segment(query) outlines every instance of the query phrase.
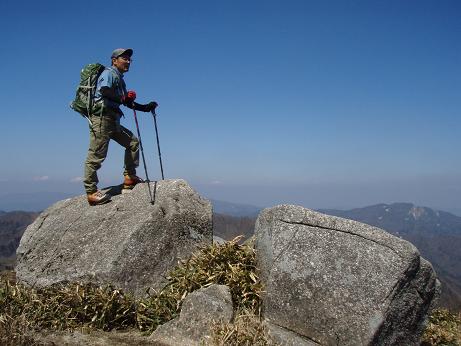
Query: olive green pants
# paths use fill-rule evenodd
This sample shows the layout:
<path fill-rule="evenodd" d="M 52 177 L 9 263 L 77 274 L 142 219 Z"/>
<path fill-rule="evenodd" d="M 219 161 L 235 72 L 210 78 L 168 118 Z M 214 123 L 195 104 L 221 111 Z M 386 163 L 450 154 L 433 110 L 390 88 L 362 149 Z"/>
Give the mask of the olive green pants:
<path fill-rule="evenodd" d="M 92 125 L 89 126 L 90 130 L 90 136 L 89 147 L 87 157 L 85 162 L 84 177 L 83 183 L 87 194 L 93 193 L 97 191 L 98 178 L 97 171 L 101 166 L 107 155 L 110 140 L 112 139 L 125 148 L 124 165 L 124 174 L 135 175 L 139 162 L 139 140 L 131 131 L 120 125 L 120 121 L 110 116 L 91 116 Z"/>

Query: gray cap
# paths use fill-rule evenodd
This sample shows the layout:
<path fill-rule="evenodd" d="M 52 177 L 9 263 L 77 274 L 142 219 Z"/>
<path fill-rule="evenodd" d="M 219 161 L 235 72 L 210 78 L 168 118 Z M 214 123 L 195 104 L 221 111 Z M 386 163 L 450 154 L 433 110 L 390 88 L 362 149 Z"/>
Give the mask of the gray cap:
<path fill-rule="evenodd" d="M 111 58 L 116 58 L 124 54 L 126 54 L 130 56 L 131 57 L 133 53 L 133 50 L 129 48 L 116 48 L 112 53 Z"/>

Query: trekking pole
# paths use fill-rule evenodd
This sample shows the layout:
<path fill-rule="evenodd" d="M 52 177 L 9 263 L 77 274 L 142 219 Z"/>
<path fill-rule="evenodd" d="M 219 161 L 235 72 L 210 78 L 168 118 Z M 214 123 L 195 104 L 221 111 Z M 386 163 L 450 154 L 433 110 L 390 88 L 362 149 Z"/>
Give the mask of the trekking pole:
<path fill-rule="evenodd" d="M 142 143 L 140 131 L 137 118 L 136 111 L 133 103 L 133 110 L 136 127 L 139 140 L 140 147 L 141 151 L 144 168 L 146 177 L 146 181 L 148 186 L 148 190 L 151 204 L 154 204 L 154 198 L 153 198 L 150 186 L 150 181 L 148 175 L 145 158 Z"/>
<path fill-rule="evenodd" d="M 159 158 L 161 171 L 162 180 L 164 180 L 164 177 L 163 168 L 161 154 L 159 140 L 158 132 L 156 118 L 157 114 L 156 116 L 155 110 L 152 110 L 151 112 L 153 116 L 154 124 L 155 128 L 157 145 L 158 149 Z"/>

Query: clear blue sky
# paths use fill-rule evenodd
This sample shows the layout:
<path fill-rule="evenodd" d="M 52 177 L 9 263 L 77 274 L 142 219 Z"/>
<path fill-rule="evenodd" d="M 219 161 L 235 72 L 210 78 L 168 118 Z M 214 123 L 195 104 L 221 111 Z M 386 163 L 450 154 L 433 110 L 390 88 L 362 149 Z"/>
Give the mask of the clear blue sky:
<path fill-rule="evenodd" d="M 461 2 L 401 0 L 371 1 L 93 1 L 42 1 L 2 0 L 0 5 L 2 41 L 0 71 L 3 83 L 0 95 L 1 129 L 0 210 L 13 195 L 43 192 L 83 194 L 81 178 L 88 142 L 88 133 L 86 121 L 69 108 L 83 65 L 97 61 L 108 65 L 111 51 L 119 47 L 133 47 L 135 60 L 125 78 L 129 89 L 136 90 L 140 102 L 155 100 L 160 104 L 158 122 L 166 178 L 184 178 L 205 197 L 262 206 L 291 202 L 313 208 L 351 208 L 377 203 L 403 201 L 461 213 L 461 162 L 459 157 L 461 114 Z M 140 112 L 141 131 L 151 180 L 160 176 L 152 118 Z M 123 150 L 114 142 L 100 172 L 101 187 L 121 182 Z M 132 112 L 128 108 L 122 124 L 135 131 Z M 141 165 L 139 175 L 145 176 Z"/>

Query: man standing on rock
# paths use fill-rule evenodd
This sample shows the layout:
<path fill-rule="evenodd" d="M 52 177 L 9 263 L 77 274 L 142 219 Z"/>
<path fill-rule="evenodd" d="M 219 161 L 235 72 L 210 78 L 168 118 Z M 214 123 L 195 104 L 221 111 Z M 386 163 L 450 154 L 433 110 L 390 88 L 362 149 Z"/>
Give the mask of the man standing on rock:
<path fill-rule="evenodd" d="M 123 77 L 124 73 L 129 71 L 133 49 L 118 48 L 113 51 L 111 57 L 112 64 L 101 73 L 97 83 L 97 88 L 94 99 L 94 104 L 99 103 L 103 105 L 101 113 L 91 115 L 90 134 L 90 141 L 87 158 L 85 162 L 84 185 L 90 205 L 98 205 L 110 201 L 110 195 L 97 189 L 98 180 L 97 172 L 107 155 L 109 142 L 112 139 L 125 148 L 124 165 L 124 173 L 123 189 L 131 189 L 143 180 L 136 175 L 136 169 L 139 164 L 139 140 L 134 134 L 120 124 L 120 118 L 124 115 L 120 108 L 122 104 L 129 108 L 145 112 L 154 111 L 158 104 L 153 101 L 145 105 L 134 102 L 136 98 L 136 91 L 127 91 Z"/>

